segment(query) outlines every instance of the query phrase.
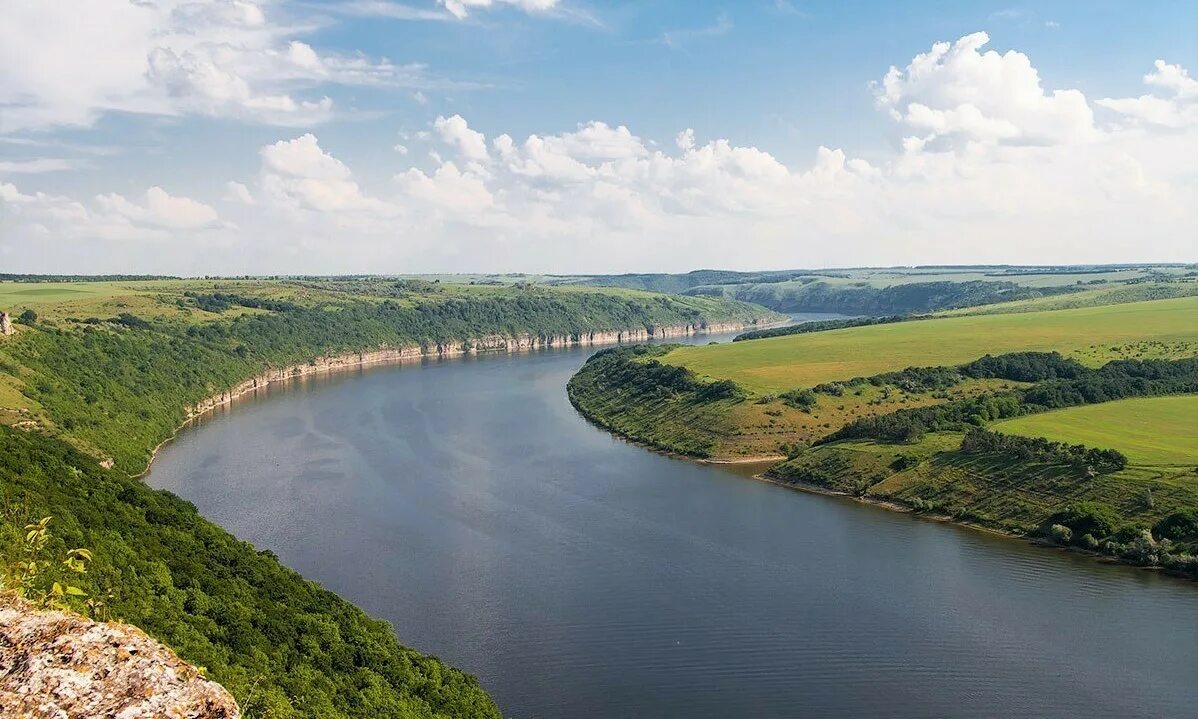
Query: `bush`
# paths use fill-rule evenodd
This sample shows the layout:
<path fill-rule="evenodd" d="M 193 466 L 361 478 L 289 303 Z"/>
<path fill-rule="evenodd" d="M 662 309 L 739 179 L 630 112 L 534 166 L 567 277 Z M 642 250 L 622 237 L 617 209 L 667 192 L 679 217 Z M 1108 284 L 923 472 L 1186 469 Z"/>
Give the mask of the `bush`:
<path fill-rule="evenodd" d="M 17 321 L 26 324 L 32 324 L 37 321 L 38 317 L 37 313 L 31 309 L 26 309 L 18 316 Z"/>
<path fill-rule="evenodd" d="M 1060 524 L 1053 524 L 1050 529 L 1049 535 L 1054 542 L 1063 545 L 1069 545 L 1072 541 L 1073 533 L 1070 528 Z"/>
<path fill-rule="evenodd" d="M 1063 510 L 1052 515 L 1046 523 L 1050 527 L 1058 525 L 1071 529 L 1073 535 L 1080 536 L 1089 534 L 1096 538 L 1105 538 L 1111 536 L 1115 531 L 1118 521 L 1117 515 L 1112 508 L 1104 504 L 1093 502 L 1080 502 L 1067 507 Z"/>
<path fill-rule="evenodd" d="M 1198 510 L 1190 510 L 1171 514 L 1159 521 L 1153 528 L 1153 534 L 1160 538 L 1183 542 L 1198 541 Z"/>
<path fill-rule="evenodd" d="M 1081 470 L 1108 473 L 1124 469 L 1127 464 L 1127 457 L 1116 450 L 1088 448 L 1082 445 L 1070 445 L 1041 438 L 1002 434 L 979 428 L 972 428 L 965 434 L 960 451 L 973 454 L 999 454 L 1021 461 L 1035 461 L 1054 464 L 1069 464 Z"/>
<path fill-rule="evenodd" d="M 808 411 L 816 407 L 818 400 L 815 392 L 811 389 L 797 389 L 788 391 L 779 395 L 783 402 L 789 406 Z"/>

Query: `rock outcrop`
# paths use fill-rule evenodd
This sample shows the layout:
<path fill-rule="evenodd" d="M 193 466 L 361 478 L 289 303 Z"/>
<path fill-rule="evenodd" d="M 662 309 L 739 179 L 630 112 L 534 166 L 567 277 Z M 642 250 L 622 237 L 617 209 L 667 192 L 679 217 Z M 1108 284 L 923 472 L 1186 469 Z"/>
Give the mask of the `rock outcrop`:
<path fill-rule="evenodd" d="M 135 627 L 114 623 L 100 623 L 60 611 L 38 611 L 14 597 L 0 597 L 0 716 L 24 719 L 159 719 L 238 719 L 241 713 L 235 701 L 223 687 L 200 676 L 198 670 Z"/>
<path fill-rule="evenodd" d="M 521 335 L 515 336 L 491 335 L 466 341 L 395 347 L 316 358 L 305 364 L 273 369 L 236 385 L 228 390 L 214 395 L 186 408 L 188 421 L 244 396 L 265 388 L 271 384 L 311 375 L 376 364 L 405 362 L 430 358 L 444 358 L 463 355 L 497 352 L 527 352 L 546 348 L 644 342 L 652 340 L 740 330 L 753 323 L 729 322 L 676 325 L 620 330 L 584 332 L 567 335 Z"/>
<path fill-rule="evenodd" d="M 13 334 L 14 330 L 11 318 L 7 312 L 0 311 L 0 336 L 8 336 Z"/>

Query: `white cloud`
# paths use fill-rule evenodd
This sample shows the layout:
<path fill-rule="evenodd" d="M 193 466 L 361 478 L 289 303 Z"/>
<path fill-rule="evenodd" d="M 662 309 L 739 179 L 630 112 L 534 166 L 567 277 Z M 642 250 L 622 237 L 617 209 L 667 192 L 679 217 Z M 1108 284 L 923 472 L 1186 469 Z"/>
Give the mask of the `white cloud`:
<path fill-rule="evenodd" d="M 334 7 L 335 11 L 349 15 L 368 17 L 378 17 L 399 20 L 445 21 L 454 19 L 449 13 L 410 6 L 411 5 L 383 0 L 353 0 L 347 2 L 340 3 Z"/>
<path fill-rule="evenodd" d="M 1002 54 L 992 50 L 981 51 L 990 39 L 984 31 L 962 37 L 957 42 L 936 42 L 929 52 L 918 54 L 903 70 L 893 66 L 875 89 L 878 104 L 915 131 L 928 133 L 928 139 L 943 138 L 945 142 L 970 141 L 1011 144 L 1053 145 L 1094 140 L 1097 135 L 1092 112 L 1082 93 L 1073 89 L 1046 91 L 1042 88 L 1038 72 L 1025 54 L 1012 50 Z"/>
<path fill-rule="evenodd" d="M 1082 93 L 1044 88 L 1029 58 L 1017 52 L 982 52 L 985 36 L 971 35 L 918 56 L 877 84 L 878 102 L 901 133 L 901 148 L 866 160 L 840 148 L 816 146 L 802 162 L 788 163 L 767 149 L 680 130 L 672 143 L 650 141 L 623 125 L 592 120 L 557 133 L 484 136 L 459 115 L 437 117 L 430 130 L 399 135 L 395 153 L 379 154 L 384 169 L 364 167 L 358 174 L 309 133 L 263 146 L 257 176 L 226 184 L 218 220 L 214 208 L 152 188 L 143 199 L 108 194 L 86 204 L 0 185 L 0 257 L 9 267 L 20 247 L 59 248 L 55 263 L 21 268 L 62 270 L 96 246 L 109 251 L 78 270 L 166 271 L 155 257 L 168 256 L 191 272 L 583 271 L 682 270 L 700 266 L 807 266 L 861 264 L 1193 260 L 1198 188 L 1189 159 L 1198 157 L 1198 125 L 1150 123 L 1126 112 L 1118 116 L 1137 127 L 1096 126 Z M 1176 113 L 1192 105 L 1193 81 L 1181 67 L 1159 62 L 1144 81 Z M 171 253 L 136 253 L 120 243 L 138 236 L 156 241 L 172 236 Z M 303 49 L 296 49 L 296 63 L 316 67 Z"/>
<path fill-rule="evenodd" d="M 279 5 L 268 0 L 163 0 L 153 3 L 136 0 L 90 0 L 84 3 L 20 2 L 7 4 L 0 28 L 0 132 L 61 126 L 89 126 L 105 113 L 115 111 L 162 115 L 201 114 L 283 125 L 309 124 L 329 119 L 333 111 L 332 101 L 318 89 L 329 84 L 352 85 L 414 86 L 426 83 L 423 67 L 321 52 L 297 38 L 313 27 L 285 25 L 271 17 Z"/>
<path fill-rule="evenodd" d="M 440 115 L 434 122 L 434 128 L 444 143 L 454 146 L 465 159 L 477 161 L 486 160 L 488 155 L 485 135 L 469 128 L 465 119 L 458 115 L 447 118 Z"/>
<path fill-rule="evenodd" d="M 671 49 L 680 49 L 694 40 L 722 36 L 733 30 L 733 24 L 726 15 L 721 14 L 712 25 L 702 27 L 670 30 L 662 33 L 661 42 Z"/>
<path fill-rule="evenodd" d="M 529 13 L 545 12 L 554 9 L 558 4 L 558 0 L 438 0 L 439 4 L 445 7 L 451 14 L 460 19 L 465 17 L 474 9 L 487 9 L 498 6 L 510 6 Z"/>
<path fill-rule="evenodd" d="M 1155 69 L 1143 78 L 1146 83 L 1172 90 L 1177 97 L 1185 99 L 1191 99 L 1198 98 L 1198 80 L 1190 77 L 1186 69 L 1178 65 L 1168 63 L 1159 59 L 1154 64 Z"/>
<path fill-rule="evenodd" d="M 1167 93 L 1171 97 L 1164 97 L 1148 94 L 1133 98 L 1103 98 L 1098 100 L 1097 104 L 1121 114 L 1134 123 L 1178 129 L 1198 125 L 1198 81 L 1190 77 L 1186 68 L 1157 59 L 1154 65 L 1154 70 L 1144 76 L 1144 82 Z"/>
<path fill-rule="evenodd" d="M 242 183 L 234 181 L 230 181 L 226 183 L 226 198 L 244 205 L 255 205 L 256 201 L 252 193 L 246 185 Z"/>
<path fill-rule="evenodd" d="M 64 265 L 75 265 L 73 272 L 95 272 L 94 262 L 111 261 L 113 256 L 120 256 L 129 243 L 155 242 L 160 249 L 153 251 L 157 257 L 172 253 L 163 246 L 170 246 L 180 233 L 203 233 L 233 227 L 221 222 L 216 209 L 204 203 L 187 197 L 172 195 L 158 187 L 150 187 L 139 200 L 131 200 L 117 193 L 98 195 L 90 204 L 47 193 L 24 193 L 12 184 L 0 183 L 0 222 L 7 230 L 0 238 L 0 256 L 31 257 Z"/>
<path fill-rule="evenodd" d="M 76 159 L 60 158 L 34 158 L 23 160 L 10 160 L 0 161 L 0 175 L 23 174 L 36 174 L 74 170 L 87 166 L 87 162 Z"/>
<path fill-rule="evenodd" d="M 172 196 L 160 187 L 154 186 L 147 190 L 142 204 L 131 201 L 119 194 L 113 193 L 97 196 L 96 201 L 97 206 L 108 213 L 121 216 L 140 225 L 146 225 L 170 229 L 190 230 L 214 226 L 220 217 L 214 208 L 201 202 L 183 196 Z"/>
<path fill-rule="evenodd" d="M 475 213 L 492 208 L 496 202 L 486 185 L 486 178 L 479 173 L 470 171 L 462 172 L 454 162 L 445 162 L 430 176 L 415 168 L 396 176 L 396 182 L 404 196 L 455 213 Z"/>
<path fill-rule="evenodd" d="M 261 149 L 262 169 L 260 181 L 263 190 L 276 201 L 292 208 L 332 213 L 346 211 L 388 214 L 390 210 L 386 203 L 365 194 L 354 179 L 349 168 L 320 147 L 316 137 L 309 133 L 292 140 L 276 142 Z"/>

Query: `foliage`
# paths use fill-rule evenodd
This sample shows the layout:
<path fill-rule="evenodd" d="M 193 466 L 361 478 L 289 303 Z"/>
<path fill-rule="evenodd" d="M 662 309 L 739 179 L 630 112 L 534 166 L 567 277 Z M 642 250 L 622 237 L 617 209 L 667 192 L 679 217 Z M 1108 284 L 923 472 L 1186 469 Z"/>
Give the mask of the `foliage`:
<path fill-rule="evenodd" d="M 183 293 L 185 297 L 192 298 L 198 308 L 208 312 L 221 313 L 235 306 L 269 310 L 276 312 L 293 311 L 299 309 L 299 305 L 287 301 L 222 292 L 202 293 L 188 291 Z"/>
<path fill-rule="evenodd" d="M 901 315 L 894 315 L 881 317 L 859 317 L 846 319 L 813 321 L 779 327 L 753 330 L 739 334 L 733 338 L 733 342 L 737 342 L 808 333 L 827 331 L 831 330 L 907 321 L 912 319 Z"/>
<path fill-rule="evenodd" d="M 1068 506 L 1050 517 L 1045 521 L 1049 526 L 1060 525 L 1068 528 L 1079 538 L 1087 534 L 1099 539 L 1105 538 L 1113 535 L 1119 524 L 1118 515 L 1112 508 L 1104 504 L 1093 502 L 1081 502 Z"/>
<path fill-rule="evenodd" d="M 932 430 L 961 429 L 967 424 L 976 424 L 1054 408 L 1108 401 L 1125 397 L 1198 392 L 1198 358 L 1176 360 L 1114 361 L 1096 370 L 1062 361 L 1049 360 L 1039 363 L 1021 361 L 1010 364 L 1001 362 L 1001 358 L 989 358 L 983 371 L 1014 370 L 1026 376 L 1042 376 L 1048 373 L 1064 379 L 1049 379 L 1025 390 L 1010 391 L 963 399 L 936 406 L 902 410 L 891 414 L 859 418 L 819 441 L 824 442 L 855 438 L 897 439 L 905 435 L 909 425 L 918 424 Z M 1025 359 L 1030 353 L 1020 353 Z"/>
<path fill-rule="evenodd" d="M 1160 538 L 1183 542 L 1198 542 L 1198 509 L 1173 513 L 1162 519 L 1153 527 L 1153 533 Z"/>
<path fill-rule="evenodd" d="M 763 311 L 732 303 L 645 295 L 629 296 L 592 290 L 576 291 L 503 291 L 487 295 L 453 295 L 415 302 L 346 300 L 336 307 L 303 307 L 290 302 L 223 293 L 191 294 L 188 298 L 217 310 L 238 305 L 267 311 L 193 325 L 148 319 L 126 312 L 109 322 L 68 329 L 44 328 L 38 332 L 26 332 L 3 347 L 14 362 L 30 371 L 33 379 L 24 386 L 24 394 L 46 410 L 56 427 L 70 438 L 113 457 L 118 467 L 135 474 L 146 467 L 152 450 L 185 420 L 184 408 L 270 368 L 303 363 L 321 355 L 398 346 L 421 346 L 435 353 L 438 347 L 460 347 L 490 335 L 579 338 L 592 331 L 645 329 L 684 324 L 752 320 Z M 722 396 L 734 390 L 727 384 L 708 390 Z"/>
<path fill-rule="evenodd" d="M 781 400 L 790 406 L 809 411 L 817 405 L 817 399 L 815 391 L 803 388 L 789 391 L 778 395 Z"/>
<path fill-rule="evenodd" d="M 4 518 L 4 536 L 19 531 L 26 518 L 53 515 L 56 533 L 42 535 L 48 556 L 84 561 L 72 548 L 87 546 L 96 553 L 87 573 L 61 588 L 64 600 L 74 596 L 68 585 L 105 600 L 114 615 L 141 627 L 191 661 L 204 666 L 237 697 L 250 717 L 498 717 L 497 709 L 473 678 L 398 644 L 392 629 L 280 565 L 270 552 L 258 552 L 201 518 L 190 504 L 164 492 L 154 492 L 127 475 L 145 470 L 153 449 L 185 421 L 185 408 L 267 370 L 311 361 L 320 356 L 390 347 L 460 348 L 486 336 L 582 339 L 586 333 L 753 320 L 768 315 L 761 308 L 703 298 L 674 298 L 622 291 L 525 288 L 436 289 L 383 282 L 382 295 L 362 295 L 364 283 L 338 280 L 318 289 L 301 283 L 232 283 L 240 289 L 138 296 L 134 303 L 121 287 L 101 287 L 110 319 L 46 321 L 0 345 L 0 367 L 8 386 L 19 388 L 46 432 L 24 433 L 0 427 L 0 494 L 25 514 L 20 521 Z M 730 396 L 736 386 L 718 382 L 701 388 L 709 398 Z M 105 470 L 94 456 L 112 456 L 116 469 Z M 37 577 L 51 576 L 42 563 Z"/>
<path fill-rule="evenodd" d="M 734 383 L 726 380 L 713 382 L 703 381 L 688 369 L 661 363 L 657 358 L 669 352 L 674 345 L 637 345 L 629 347 L 608 348 L 594 354 L 570 380 L 567 389 L 570 400 L 591 421 L 631 438 L 671 452 L 700 457 L 710 456 L 712 443 L 708 436 L 714 423 L 699 418 L 711 416 L 718 408 L 744 401 L 743 391 Z M 671 422 L 659 421 L 662 411 L 674 418 Z"/>
<path fill-rule="evenodd" d="M 752 392 L 766 393 L 898 371 L 910 366 L 957 366 L 983 356 L 1017 352 L 1061 352 L 1092 368 L 1117 359 L 1172 359 L 1198 355 L 1198 325 L 1193 320 L 1198 307 L 1198 296 L 1178 299 L 1069 310 L 980 316 L 942 317 L 807 333 L 758 341 L 681 348 L 662 361 L 686 366 L 700 374 L 719 379 L 731 379 Z"/>
<path fill-rule="evenodd" d="M 1085 471 L 1109 473 L 1124 469 L 1127 465 L 1127 457 L 1115 449 L 1099 449 L 1050 441 L 1044 438 L 1002 434 L 975 427 L 968 430 L 962 442 L 961 452 L 977 454 L 983 453 L 1006 455 L 1025 462 L 1030 461 L 1052 464 L 1068 464 Z"/>
<path fill-rule="evenodd" d="M 819 384 L 812 388 L 815 392 L 841 396 L 846 386 L 855 386 L 867 383 L 877 386 L 893 386 L 910 393 L 926 392 L 950 388 L 967 379 L 1000 379 L 1023 382 L 1034 382 L 1051 379 L 1080 377 L 1089 370 L 1075 360 L 1063 358 L 1058 352 L 1014 352 L 995 356 L 987 355 L 966 364 L 954 366 L 909 367 L 899 371 L 882 373 L 868 377 L 857 377 L 839 382 Z"/>
<path fill-rule="evenodd" d="M 497 709 L 472 677 L 400 645 L 388 624 L 372 620 L 348 603 L 282 566 L 270 552 L 259 552 L 199 516 L 192 504 L 116 471 L 103 469 L 92 459 L 56 439 L 0 427 L 0 485 L 7 503 L 35 516 L 54 515 L 55 532 L 39 534 L 39 555 L 64 557 L 70 547 L 91 547 L 95 557 L 85 574 L 65 569 L 76 578 L 72 585 L 94 597 L 112 591 L 106 602 L 113 617 L 139 626 L 195 664 L 206 666 L 211 677 L 230 689 L 250 717 L 499 717 Z M 3 530 L 10 538 L 17 525 L 5 514 Z M 91 555 L 73 555 L 80 561 Z"/>
<path fill-rule="evenodd" d="M 731 293 L 736 299 L 759 304 L 782 312 L 827 312 L 854 315 L 886 316 L 920 314 L 948 309 L 970 307 L 1035 298 L 1078 291 L 1077 287 L 1029 287 L 1007 281 L 970 280 L 961 282 L 955 281 L 911 282 L 878 287 L 867 284 L 837 284 L 821 281 L 798 284 L 741 286 Z M 698 288 L 692 292 L 707 292 L 707 288 Z"/>
<path fill-rule="evenodd" d="M 0 521 L 0 538 L 4 559 L 0 569 L 0 591 L 8 591 L 40 608 L 77 611 L 86 614 L 103 607 L 103 602 L 88 597 L 88 593 L 74 583 L 80 575 L 86 574 L 92 555 L 89 549 L 75 548 L 52 556 L 49 545 L 51 537 L 49 529 L 50 515 L 23 525 L 18 519 L 19 509 L 10 506 L 5 508 L 4 516 Z"/>

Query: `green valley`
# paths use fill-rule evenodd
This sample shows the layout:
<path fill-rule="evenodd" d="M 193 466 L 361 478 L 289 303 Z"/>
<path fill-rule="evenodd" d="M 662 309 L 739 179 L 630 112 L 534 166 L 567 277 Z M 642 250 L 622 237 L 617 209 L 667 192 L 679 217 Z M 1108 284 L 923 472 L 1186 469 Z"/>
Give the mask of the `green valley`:
<path fill-rule="evenodd" d="M 597 354 L 570 380 L 570 399 L 592 422 L 658 449 L 715 461 L 769 461 L 765 476 L 780 483 L 851 496 L 1100 552 L 1137 564 L 1162 565 L 1179 574 L 1195 574 L 1198 539 L 1168 529 L 1198 511 L 1198 445 L 1193 441 L 1198 410 L 1198 297 L 1122 302 L 1126 295 L 1111 294 L 1112 303 L 1052 310 L 1012 307 L 1014 311 L 925 317 L 811 331 L 709 346 L 619 348 Z M 1084 530 L 1094 512 L 1104 517 L 1101 529 Z"/>
<path fill-rule="evenodd" d="M 319 279 L 301 280 L 130 280 L 0 283 L 0 299 L 16 320 L 13 334 L 0 337 L 0 426 L 1 533 L 6 569 L 23 562 L 23 525 L 50 516 L 50 552 L 55 557 L 74 547 L 87 547 L 95 558 L 85 575 L 71 580 L 108 616 L 135 624 L 201 667 L 233 693 L 249 717 L 498 717 L 497 707 L 472 677 L 399 644 L 391 628 L 281 565 L 272 553 L 255 549 L 201 517 L 193 505 L 168 493 L 151 490 L 134 477 L 146 469 L 155 448 L 188 420 L 187 408 L 268 371 L 305 368 L 321 358 L 393 348 L 415 358 L 675 335 L 714 327 L 737 328 L 779 319 L 761 307 L 720 299 L 670 296 L 629 289 L 453 284 L 421 279 Z M 48 569 L 37 582 L 60 581 Z"/>

